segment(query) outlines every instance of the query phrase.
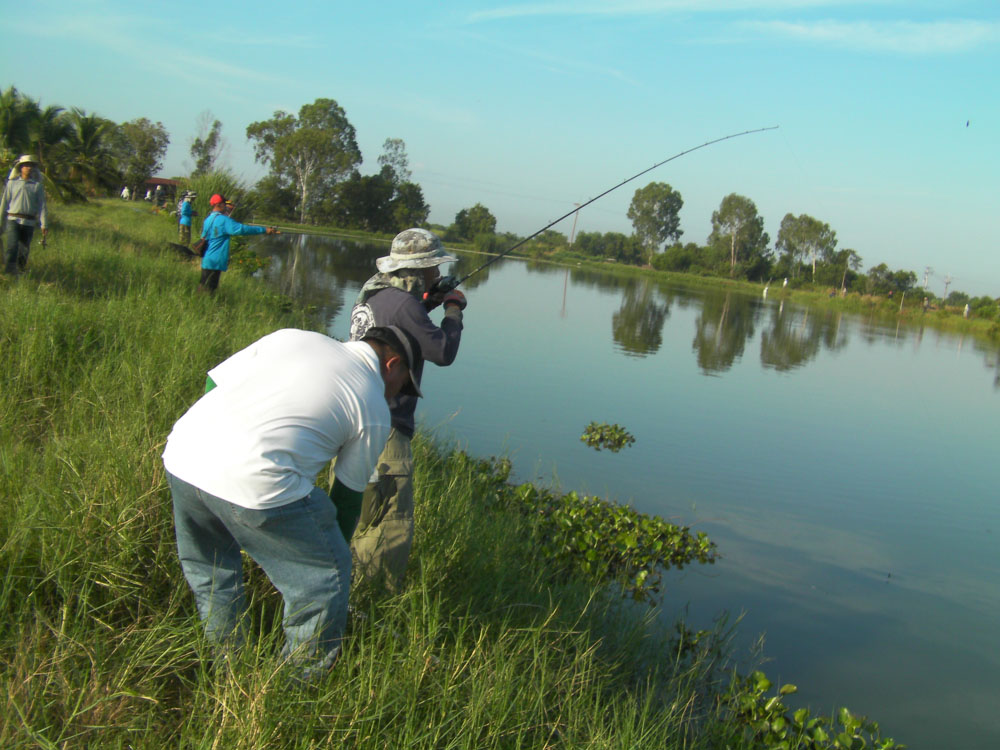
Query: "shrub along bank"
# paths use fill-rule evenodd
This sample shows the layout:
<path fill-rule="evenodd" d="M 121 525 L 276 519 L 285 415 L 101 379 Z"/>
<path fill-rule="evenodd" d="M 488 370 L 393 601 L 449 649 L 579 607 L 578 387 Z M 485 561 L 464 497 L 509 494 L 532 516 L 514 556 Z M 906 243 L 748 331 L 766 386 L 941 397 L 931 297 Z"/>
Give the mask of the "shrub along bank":
<path fill-rule="evenodd" d="M 172 423 L 202 392 L 206 370 L 233 352 L 280 326 L 316 327 L 309 314 L 239 273 L 226 276 L 215 298 L 194 295 L 198 265 L 170 247 L 175 225 L 132 205 L 56 206 L 48 247 L 35 247 L 27 276 L 0 282 L 0 485 L 5 510 L 0 516 L 0 747 L 186 748 L 429 747 L 831 747 L 884 746 L 876 728 L 848 714 L 820 719 L 786 710 L 782 698 L 791 688 L 775 688 L 761 674 L 737 675 L 728 664 L 725 633 L 662 632 L 649 610 L 620 594 L 648 600 L 663 565 L 713 560 L 716 550 L 704 537 L 599 501 L 510 483 L 508 463 L 471 457 L 421 437 L 416 441 L 418 530 L 407 588 L 398 595 L 362 590 L 351 595 L 356 611 L 343 657 L 325 682 L 307 690 L 289 690 L 279 665 L 281 601 L 257 567 L 247 562 L 256 637 L 248 647 L 222 661 L 206 646 L 175 554 L 170 504 L 159 455 Z"/>

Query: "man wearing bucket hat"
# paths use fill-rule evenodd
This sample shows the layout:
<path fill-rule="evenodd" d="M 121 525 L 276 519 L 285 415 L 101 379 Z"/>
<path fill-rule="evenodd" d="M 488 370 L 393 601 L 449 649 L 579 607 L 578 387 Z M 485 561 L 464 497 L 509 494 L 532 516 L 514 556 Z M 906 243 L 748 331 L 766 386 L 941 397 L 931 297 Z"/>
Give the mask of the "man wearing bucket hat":
<path fill-rule="evenodd" d="M 392 242 L 389 255 L 376 260 L 378 272 L 365 283 L 352 310 L 350 340 L 359 340 L 371 326 L 397 326 L 412 335 L 419 344 L 425 360 L 440 366 L 450 365 L 456 357 L 460 342 L 466 301 L 462 293 L 454 289 L 435 301 L 427 295 L 440 275 L 439 266 L 458 259 L 446 253 L 439 238 L 427 229 L 412 228 L 399 233 Z M 352 540 L 352 550 L 359 580 L 383 579 L 389 589 L 398 590 L 401 585 L 413 541 L 413 460 L 410 442 L 415 430 L 416 397 L 401 394 L 389 402 L 393 428 L 364 494 L 357 534 Z M 445 311 L 440 326 L 434 324 L 427 313 L 441 303 Z M 422 376 L 422 368 L 416 371 L 417 383 Z"/>
<path fill-rule="evenodd" d="M 360 342 L 340 342 L 320 333 L 294 329 L 277 330 L 235 354 L 209 372 L 206 393 L 174 424 L 162 456 L 172 497 L 178 555 L 209 639 L 220 647 L 241 645 L 246 629 L 241 549 L 256 561 L 283 596 L 284 655 L 297 665 L 300 679 L 320 678 L 335 660 L 346 623 L 352 557 L 347 542 L 361 506 L 361 494 L 392 427 L 387 401 L 400 392 L 419 397 L 416 373 L 422 365 L 419 344 L 398 327 L 372 327 Z M 317 475 L 332 458 L 337 458 L 333 500 L 316 484 Z"/>
<path fill-rule="evenodd" d="M 31 155 L 22 155 L 15 164 L 14 171 L 8 180 L 0 200 L 0 224 L 3 228 L 2 234 L 5 254 L 5 274 L 16 275 L 26 270 L 32 236 L 36 225 L 41 227 L 43 239 L 47 236 L 47 221 L 45 195 L 37 158 Z"/>

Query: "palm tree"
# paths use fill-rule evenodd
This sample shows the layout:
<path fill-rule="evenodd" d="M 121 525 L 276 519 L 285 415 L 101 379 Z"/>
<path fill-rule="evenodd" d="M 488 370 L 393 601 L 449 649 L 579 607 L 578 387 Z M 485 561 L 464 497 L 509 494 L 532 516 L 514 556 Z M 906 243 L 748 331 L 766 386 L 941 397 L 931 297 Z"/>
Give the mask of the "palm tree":
<path fill-rule="evenodd" d="M 70 123 L 64 116 L 64 108 L 54 105 L 49 105 L 43 109 L 40 103 L 27 99 L 30 112 L 28 127 L 30 144 L 28 150 L 37 155 L 44 171 L 48 164 L 49 151 L 61 144 L 69 136 L 71 129 Z"/>
<path fill-rule="evenodd" d="M 4 165 L 14 159 L 18 153 L 27 151 L 30 144 L 29 125 L 31 113 L 26 103 L 27 101 L 14 86 L 10 86 L 4 91 L 0 92 L 0 148 L 4 153 Z"/>
<path fill-rule="evenodd" d="M 95 196 L 101 191 L 117 187 L 122 178 L 111 150 L 111 142 L 116 124 L 95 114 L 88 114 L 80 108 L 74 108 L 64 116 L 69 126 L 69 132 L 57 152 L 57 161 L 61 171 L 70 182 L 81 184 L 88 195 Z"/>

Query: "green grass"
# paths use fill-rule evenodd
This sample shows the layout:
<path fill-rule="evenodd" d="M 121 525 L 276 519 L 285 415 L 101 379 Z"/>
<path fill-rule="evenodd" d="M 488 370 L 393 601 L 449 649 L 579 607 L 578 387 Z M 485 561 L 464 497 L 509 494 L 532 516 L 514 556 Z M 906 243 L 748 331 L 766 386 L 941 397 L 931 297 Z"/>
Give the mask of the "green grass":
<path fill-rule="evenodd" d="M 115 202 L 57 209 L 48 247 L 34 247 L 28 276 L 0 282 L 0 476 L 0 748 L 315 748 L 327 746 L 445 748 L 686 748 L 751 746 L 745 725 L 736 720 L 722 632 L 693 640 L 659 630 L 649 608 L 629 604 L 613 593 L 577 580 L 553 578 L 531 537 L 530 520 L 486 502 L 497 480 L 460 454 L 420 436 L 416 442 L 417 534 L 407 585 L 401 594 L 357 590 L 351 597 L 357 612 L 342 657 L 326 681 L 306 690 L 288 688 L 277 655 L 280 645 L 280 599 L 254 564 L 247 562 L 256 638 L 228 661 L 212 660 L 176 557 L 170 501 L 159 456 L 173 422 L 202 394 L 206 369 L 262 335 L 284 326 L 314 328 L 317 322 L 249 277 L 226 273 L 215 298 L 195 294 L 199 266 L 168 247 L 177 230 L 171 219 Z"/>

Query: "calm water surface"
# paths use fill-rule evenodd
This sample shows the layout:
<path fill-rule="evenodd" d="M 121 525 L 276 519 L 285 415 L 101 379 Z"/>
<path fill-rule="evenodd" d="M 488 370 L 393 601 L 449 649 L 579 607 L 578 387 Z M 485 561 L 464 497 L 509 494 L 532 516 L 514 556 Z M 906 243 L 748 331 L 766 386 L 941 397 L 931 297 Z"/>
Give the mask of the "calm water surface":
<path fill-rule="evenodd" d="M 995 436 L 1000 404 L 997 351 L 967 337 L 793 307 L 772 290 L 770 298 L 715 291 L 695 291 L 555 266 L 501 260 L 464 286 L 469 299 L 461 353 L 454 366 L 426 371 L 422 423 L 480 455 L 510 455 L 518 477 L 598 494 L 705 531 L 720 546 L 721 562 L 668 575 L 663 618 L 671 620 L 684 611 L 693 627 L 708 627 L 723 612 L 743 616 L 737 643 L 744 654 L 762 633 L 769 677 L 799 685 L 798 702 L 824 713 L 841 704 L 878 720 L 886 733 L 914 748 L 1000 748 L 1000 513 L 995 493 L 999 459 Z M 326 238 L 285 236 L 260 242 L 274 260 L 267 274 L 274 286 L 320 308 L 331 335 L 346 339 L 352 300 L 388 246 L 347 243 Z M 620 454 L 593 451 L 578 439 L 591 420 L 623 424 L 637 443 Z M 468 271 L 484 260 L 473 256 L 458 264 Z"/>

